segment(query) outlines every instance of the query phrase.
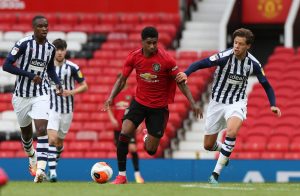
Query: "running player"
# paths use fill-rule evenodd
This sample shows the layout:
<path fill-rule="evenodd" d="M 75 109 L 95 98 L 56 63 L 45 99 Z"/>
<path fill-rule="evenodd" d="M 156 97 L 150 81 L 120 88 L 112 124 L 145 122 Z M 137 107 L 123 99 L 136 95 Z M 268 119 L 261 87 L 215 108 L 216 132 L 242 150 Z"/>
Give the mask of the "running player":
<path fill-rule="evenodd" d="M 45 176 L 44 172 L 46 167 L 48 154 L 48 142 L 47 127 L 49 111 L 49 103 L 50 99 L 48 90 L 47 77 L 48 76 L 53 80 L 56 86 L 56 93 L 61 96 L 62 92 L 62 86 L 55 72 L 54 62 L 55 48 L 46 38 L 48 31 L 48 20 L 43 16 L 35 16 L 32 21 L 32 26 L 35 34 L 28 36 L 18 41 L 14 46 L 5 61 L 3 68 L 4 71 L 17 75 L 15 88 L 12 102 L 21 130 L 21 138 L 24 150 L 27 154 L 29 158 L 29 165 L 30 173 L 35 177 L 33 182 L 42 182 Z M 33 141 L 32 118 L 36 127 L 37 141 L 36 152 L 32 144 Z M 16 62 L 16 66 L 12 65 Z"/>
<path fill-rule="evenodd" d="M 74 100 L 74 95 L 87 91 L 88 87 L 78 65 L 70 61 L 65 59 L 67 51 L 67 44 L 65 40 L 59 39 L 53 40 L 53 44 L 56 48 L 54 63 L 56 72 L 63 86 L 63 96 L 57 96 L 54 88 L 51 88 L 50 101 L 50 109 L 49 120 L 47 128 L 49 139 L 49 153 L 48 158 L 49 172 L 49 182 L 57 182 L 57 176 L 56 167 L 59 157 L 63 150 L 63 142 L 70 127 L 73 118 Z M 75 81 L 79 84 L 77 88 L 75 88 Z"/>
<path fill-rule="evenodd" d="M 200 61 L 191 64 L 185 72 L 181 72 L 177 75 L 176 80 L 178 82 L 186 81 L 188 76 L 192 73 L 198 70 L 214 66 L 218 66 L 215 72 L 212 90 L 212 97 L 207 110 L 207 117 L 205 126 L 204 147 L 206 150 L 213 151 L 221 151 L 214 170 L 209 179 L 209 183 L 216 184 L 218 183 L 218 178 L 224 166 L 228 164 L 229 157 L 234 149 L 237 134 L 242 124 L 246 117 L 247 107 L 246 109 L 247 102 L 246 89 L 249 75 L 254 73 L 265 90 L 269 100 L 271 111 L 279 117 L 281 116 L 281 111 L 276 105 L 274 92 L 264 73 L 262 66 L 256 58 L 248 52 L 248 50 L 254 41 L 254 35 L 250 30 L 242 28 L 236 30 L 233 34 L 234 44 L 233 42 L 233 47 Z M 223 144 L 217 141 L 218 133 L 226 127 L 226 137 Z"/>
<path fill-rule="evenodd" d="M 113 182 L 113 184 L 123 184 L 127 183 L 126 172 L 126 163 L 128 151 L 128 147 L 130 140 L 135 134 L 136 129 L 144 119 L 148 133 L 145 142 L 145 149 L 149 155 L 153 155 L 156 153 L 160 140 L 164 133 L 169 117 L 168 104 L 173 102 L 176 88 L 175 76 L 179 71 L 174 60 L 164 49 L 157 47 L 158 39 L 158 31 L 153 27 L 146 27 L 141 31 L 142 44 L 142 48 L 135 50 L 128 55 L 123 67 L 123 73 L 116 82 L 109 96 L 104 105 L 104 110 L 108 109 L 112 103 L 114 98 L 118 95 L 125 85 L 126 81 L 133 69 L 136 69 L 136 77 L 137 83 L 136 96 L 132 101 L 124 117 L 124 118 L 117 148 L 117 153 L 119 174 Z M 202 112 L 199 106 L 197 106 L 185 82 L 180 82 L 178 86 L 182 92 L 188 99 L 196 117 L 202 117 Z"/>

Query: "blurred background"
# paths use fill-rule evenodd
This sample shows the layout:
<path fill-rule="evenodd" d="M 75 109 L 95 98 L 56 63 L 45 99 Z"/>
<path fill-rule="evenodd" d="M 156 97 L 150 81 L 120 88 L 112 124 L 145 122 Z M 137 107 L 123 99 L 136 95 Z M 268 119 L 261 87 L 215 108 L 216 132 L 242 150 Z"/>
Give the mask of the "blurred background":
<path fill-rule="evenodd" d="M 11 180 L 26 180 L 31 179 L 25 168 L 28 160 L 21 146 L 19 126 L 12 108 L 11 100 L 14 87 L 15 77 L 1 70 L 4 60 L 16 41 L 27 35 L 32 34 L 31 20 L 36 15 L 43 15 L 48 19 L 49 25 L 48 41 L 52 42 L 56 38 L 66 39 L 68 46 L 68 58 L 79 65 L 89 85 L 89 92 L 76 96 L 74 118 L 65 142 L 65 148 L 58 169 L 65 173 L 62 180 L 88 180 L 87 172 L 96 160 L 107 160 L 117 172 L 116 163 L 116 149 L 113 142 L 113 129 L 106 112 L 100 112 L 103 103 L 111 89 L 126 57 L 130 51 L 141 46 L 140 33 L 145 26 L 155 26 L 159 32 L 159 45 L 165 48 L 174 57 L 182 72 L 189 64 L 232 46 L 232 34 L 235 29 L 243 27 L 251 29 L 255 35 L 255 41 L 250 51 L 263 65 L 267 77 L 275 91 L 278 106 L 282 109 L 282 118 L 277 118 L 271 112 L 266 94 L 254 76 L 250 77 L 248 87 L 248 110 L 247 119 L 239 133 L 236 148 L 231 156 L 232 164 L 224 172 L 224 181 L 300 181 L 300 113 L 299 75 L 300 71 L 300 0 L 150 0 L 77 0 L 45 0 L 41 1 L 25 0 L 0 0 L 0 167 L 4 168 Z M 206 181 L 218 155 L 216 152 L 208 152 L 203 149 L 204 120 L 194 119 L 191 114 L 188 102 L 184 96 L 177 90 L 174 104 L 169 105 L 170 118 L 159 148 L 154 157 L 150 157 L 143 149 L 142 133 L 137 135 L 139 155 L 141 159 L 141 169 L 146 181 Z M 189 79 L 189 86 L 195 99 L 206 109 L 210 96 L 210 90 L 214 69 L 204 69 L 193 74 Z M 75 167 L 83 164 L 82 173 L 72 174 L 70 166 Z M 132 74 L 127 83 L 135 86 L 135 73 Z M 184 172 L 180 174 L 174 172 L 183 167 Z M 19 164 L 19 168 L 12 168 L 11 164 Z M 157 175 L 150 175 L 157 171 Z M 224 137 L 221 133 L 220 140 Z"/>

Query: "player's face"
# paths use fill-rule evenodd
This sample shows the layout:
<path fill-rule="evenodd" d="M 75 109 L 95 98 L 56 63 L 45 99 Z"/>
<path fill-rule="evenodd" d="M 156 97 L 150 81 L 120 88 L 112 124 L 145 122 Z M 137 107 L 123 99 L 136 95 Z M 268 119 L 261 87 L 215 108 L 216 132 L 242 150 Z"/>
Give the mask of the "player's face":
<path fill-rule="evenodd" d="M 158 39 L 156 38 L 146 38 L 146 39 L 142 41 L 143 46 L 143 50 L 146 55 L 151 55 L 157 51 L 157 45 Z"/>
<path fill-rule="evenodd" d="M 55 55 L 55 60 L 60 63 L 64 61 L 67 50 L 65 49 L 57 49 Z"/>
<path fill-rule="evenodd" d="M 39 39 L 46 39 L 48 31 L 48 23 L 47 19 L 43 18 L 39 19 L 37 19 L 35 24 L 34 27 L 34 35 Z"/>
<path fill-rule="evenodd" d="M 236 36 L 234 40 L 234 44 L 233 47 L 235 56 L 239 58 L 240 57 L 244 57 L 242 56 L 246 55 L 247 50 L 250 48 L 250 44 L 248 44 L 246 43 L 246 39 L 247 38 L 243 37 Z"/>

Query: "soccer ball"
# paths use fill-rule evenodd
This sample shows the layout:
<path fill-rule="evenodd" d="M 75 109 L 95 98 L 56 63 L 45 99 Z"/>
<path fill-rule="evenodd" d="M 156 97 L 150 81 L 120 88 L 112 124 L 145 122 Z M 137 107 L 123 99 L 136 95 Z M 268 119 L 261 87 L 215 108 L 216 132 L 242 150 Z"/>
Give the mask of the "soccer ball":
<path fill-rule="evenodd" d="M 111 167 L 105 162 L 96 162 L 91 169 L 91 176 L 93 180 L 94 181 L 98 183 L 105 183 L 109 181 L 113 174 L 113 171 Z"/>

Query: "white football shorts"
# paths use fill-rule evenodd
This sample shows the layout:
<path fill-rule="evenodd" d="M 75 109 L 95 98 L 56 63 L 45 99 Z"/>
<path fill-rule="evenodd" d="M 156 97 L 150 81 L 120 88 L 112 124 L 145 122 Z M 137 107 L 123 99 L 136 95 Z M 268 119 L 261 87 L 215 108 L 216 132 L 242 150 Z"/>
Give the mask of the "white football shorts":
<path fill-rule="evenodd" d="M 48 123 L 47 129 L 49 129 L 57 131 L 58 136 L 60 139 L 64 139 L 66 136 L 71 125 L 72 120 L 73 116 L 73 113 L 68 113 L 62 114 L 57 112 L 53 110 L 50 110 L 49 118 Z"/>
<path fill-rule="evenodd" d="M 17 116 L 18 124 L 19 122 L 20 127 L 25 127 L 29 125 L 32 121 L 32 119 L 43 119 L 48 120 L 50 107 L 50 99 L 49 95 L 44 95 L 36 97 L 20 97 L 13 95 L 12 102 L 13 107 L 15 112 Z"/>
<path fill-rule="evenodd" d="M 218 133 L 224 129 L 226 128 L 226 123 L 229 118 L 234 116 L 240 118 L 243 122 L 246 118 L 247 110 L 247 101 L 245 100 L 241 100 L 232 104 L 227 104 L 219 103 L 213 100 L 211 100 L 208 106 L 207 110 L 207 114 L 205 124 L 205 135 L 210 135 Z"/>

